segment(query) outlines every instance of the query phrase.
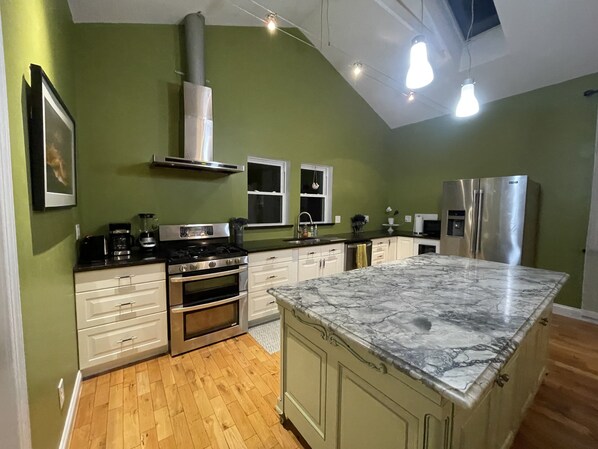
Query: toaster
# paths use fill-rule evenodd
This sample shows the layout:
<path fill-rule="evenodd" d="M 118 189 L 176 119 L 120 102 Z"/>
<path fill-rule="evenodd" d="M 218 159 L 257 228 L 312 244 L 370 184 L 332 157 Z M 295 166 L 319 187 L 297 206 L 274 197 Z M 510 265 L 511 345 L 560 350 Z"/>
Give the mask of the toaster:
<path fill-rule="evenodd" d="M 79 248 L 79 263 L 86 263 L 99 261 L 103 261 L 107 256 L 107 241 L 104 235 L 89 235 L 91 236 L 86 236 L 80 241 Z"/>

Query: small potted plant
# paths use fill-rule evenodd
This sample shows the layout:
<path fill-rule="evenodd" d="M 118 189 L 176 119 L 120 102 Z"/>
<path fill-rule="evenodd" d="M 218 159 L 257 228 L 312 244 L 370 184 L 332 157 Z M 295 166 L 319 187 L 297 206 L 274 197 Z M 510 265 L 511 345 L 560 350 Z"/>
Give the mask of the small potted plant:
<path fill-rule="evenodd" d="M 388 218 L 388 224 L 393 225 L 395 222 L 395 217 L 399 215 L 399 211 L 398 210 L 394 210 L 389 206 L 388 206 L 385 211 Z"/>

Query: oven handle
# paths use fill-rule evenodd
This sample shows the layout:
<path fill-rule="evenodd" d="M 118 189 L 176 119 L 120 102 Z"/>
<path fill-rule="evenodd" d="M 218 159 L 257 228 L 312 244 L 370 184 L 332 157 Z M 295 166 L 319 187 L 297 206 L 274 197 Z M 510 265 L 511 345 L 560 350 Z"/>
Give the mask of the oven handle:
<path fill-rule="evenodd" d="M 247 271 L 247 265 L 235 270 L 224 271 L 213 273 L 201 275 L 192 276 L 184 277 L 183 276 L 175 277 L 171 276 L 169 280 L 172 283 L 181 283 L 202 280 L 220 277 L 226 276 L 228 275 L 241 273 Z"/>
<path fill-rule="evenodd" d="M 222 300 L 199 305 L 186 307 L 184 306 L 173 307 L 169 310 L 173 313 L 185 313 L 214 307 L 238 301 L 247 297 L 247 293 L 242 293 L 240 295 Z"/>

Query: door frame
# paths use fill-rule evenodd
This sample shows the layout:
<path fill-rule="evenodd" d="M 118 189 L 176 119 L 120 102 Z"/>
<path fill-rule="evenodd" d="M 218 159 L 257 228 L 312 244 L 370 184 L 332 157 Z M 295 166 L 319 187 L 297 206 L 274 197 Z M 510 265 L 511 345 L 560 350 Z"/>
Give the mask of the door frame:
<path fill-rule="evenodd" d="M 8 368 L 1 373 L 2 380 L 9 382 L 8 388 L 3 388 L 11 397 L 2 399 L 10 402 L 2 404 L 2 408 L 11 412 L 3 417 L 3 426 L 17 430 L 8 441 L 2 440 L 8 449 L 32 449 L 24 347 L 20 297 L 20 287 L 13 189 L 7 89 L 3 39 L 2 19 L 0 10 L 0 285 L 6 285 L 0 291 L 0 339 L 6 345 L 0 352 L 0 365 Z"/>
<path fill-rule="evenodd" d="M 596 273 L 591 273 L 590 252 L 594 253 L 598 251 L 598 215 L 598 109 L 597 107 L 594 161 L 590 201 L 590 209 L 587 233 L 582 286 L 581 317 L 590 318 L 594 320 L 598 320 L 598 306 L 596 299 L 591 297 L 590 291 L 595 289 L 595 281 L 592 280 Z"/>

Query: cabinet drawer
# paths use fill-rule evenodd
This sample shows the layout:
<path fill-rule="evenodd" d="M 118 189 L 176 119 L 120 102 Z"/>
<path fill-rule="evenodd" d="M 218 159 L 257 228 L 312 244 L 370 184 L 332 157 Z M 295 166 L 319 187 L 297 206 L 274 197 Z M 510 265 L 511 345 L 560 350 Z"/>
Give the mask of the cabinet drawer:
<path fill-rule="evenodd" d="M 299 259 L 319 259 L 321 256 L 323 247 L 319 246 L 307 246 L 309 247 L 304 247 L 298 248 L 298 255 Z"/>
<path fill-rule="evenodd" d="M 130 361 L 138 356 L 142 358 L 145 352 L 162 347 L 167 347 L 168 343 L 167 334 L 167 315 L 165 311 L 159 313 L 133 319 L 125 322 L 108 324 L 78 331 L 80 370 L 122 359 Z"/>
<path fill-rule="evenodd" d="M 284 262 L 291 262 L 293 259 L 293 249 L 286 250 L 282 250 L 262 252 L 255 253 L 249 254 L 249 264 L 251 265 L 272 264 Z"/>
<path fill-rule="evenodd" d="M 77 293 L 86 291 L 118 287 L 160 280 L 165 280 L 165 264 L 152 264 L 150 265 L 142 265 L 91 271 L 75 273 L 75 290 Z"/>
<path fill-rule="evenodd" d="M 78 330 L 98 325 L 118 322 L 167 310 L 166 309 L 166 281 L 156 281 L 140 284 L 134 284 L 121 287 L 89 291 L 76 294 L 77 324 Z"/>
<path fill-rule="evenodd" d="M 374 251 L 377 248 L 385 248 L 389 246 L 389 239 L 387 238 L 383 238 L 385 239 L 373 239 L 372 242 L 372 247 Z"/>
<path fill-rule="evenodd" d="M 297 278 L 297 262 L 289 262 L 285 263 L 272 265 L 250 266 L 249 269 L 249 291 L 253 291 L 259 289 L 266 289 L 277 285 L 296 282 Z"/>
<path fill-rule="evenodd" d="M 258 319 L 273 315 L 278 313 L 278 309 L 275 298 L 264 290 L 265 291 L 251 292 L 249 294 L 248 308 L 249 317 L 249 321 Z"/>
<path fill-rule="evenodd" d="M 338 244 L 321 246 L 320 248 L 322 257 L 334 256 L 341 257 L 341 256 L 344 252 L 344 243 L 343 243 Z"/>
<path fill-rule="evenodd" d="M 386 256 L 384 252 L 380 252 L 376 253 L 373 253 L 372 256 L 372 265 L 377 265 L 386 262 Z"/>

